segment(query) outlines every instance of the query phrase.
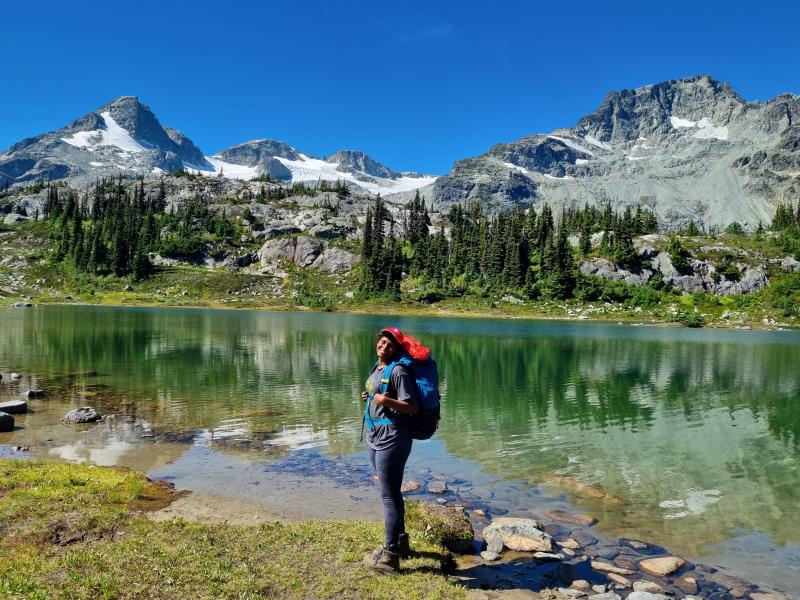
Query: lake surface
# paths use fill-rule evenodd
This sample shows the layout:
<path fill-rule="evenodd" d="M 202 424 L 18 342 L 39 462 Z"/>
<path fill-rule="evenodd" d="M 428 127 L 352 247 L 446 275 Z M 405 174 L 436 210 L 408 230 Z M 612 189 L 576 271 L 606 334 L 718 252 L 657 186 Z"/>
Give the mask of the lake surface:
<path fill-rule="evenodd" d="M 441 371 L 442 427 L 433 441 L 417 444 L 408 470 L 453 476 L 468 481 L 473 493 L 511 514 L 537 515 L 544 506 L 571 505 L 596 516 L 600 534 L 653 540 L 685 556 L 732 566 L 739 573 L 792 592 L 800 586 L 800 333 L 679 329 L 607 324 L 486 319 L 389 317 L 362 315 L 78 307 L 38 307 L 31 310 L 0 310 L 0 397 L 19 393 L 7 382 L 10 370 L 27 374 L 20 386 L 44 384 L 51 393 L 47 400 L 31 402 L 35 413 L 17 418 L 19 430 L 0 435 L 0 445 L 31 444 L 34 455 L 126 465 L 175 480 L 179 487 L 202 487 L 212 480 L 225 482 L 215 488 L 234 495 L 259 495 L 225 476 L 239 464 L 264 474 L 263 465 L 300 465 L 295 456 L 314 456 L 315 464 L 346 465 L 348 469 L 366 465 L 357 399 L 374 358 L 374 332 L 394 323 L 431 346 Z M 66 409 L 87 404 L 128 418 L 73 432 L 58 422 Z"/>

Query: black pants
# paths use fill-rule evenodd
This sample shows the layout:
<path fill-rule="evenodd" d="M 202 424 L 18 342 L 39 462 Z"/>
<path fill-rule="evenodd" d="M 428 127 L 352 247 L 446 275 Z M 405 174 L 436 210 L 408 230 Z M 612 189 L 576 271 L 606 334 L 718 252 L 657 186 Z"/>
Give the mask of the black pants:
<path fill-rule="evenodd" d="M 396 552 L 400 533 L 405 533 L 404 512 L 404 501 L 401 493 L 401 489 L 405 465 L 411 450 L 412 440 L 410 436 L 400 436 L 394 445 L 384 450 L 374 450 L 370 448 L 370 459 L 378 477 L 382 500 L 384 505 L 385 536 L 386 540 L 385 545 L 388 550 Z"/>

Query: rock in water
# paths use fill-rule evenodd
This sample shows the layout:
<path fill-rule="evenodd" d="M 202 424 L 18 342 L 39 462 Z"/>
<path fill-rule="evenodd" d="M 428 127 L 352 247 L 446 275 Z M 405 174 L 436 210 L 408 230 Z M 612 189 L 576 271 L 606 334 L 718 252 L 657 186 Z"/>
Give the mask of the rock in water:
<path fill-rule="evenodd" d="M 597 520 L 588 515 L 568 512 L 560 509 L 553 509 L 545 512 L 545 516 L 551 519 L 585 527 L 588 527 L 598 522 Z"/>
<path fill-rule="evenodd" d="M 670 575 L 686 564 L 686 561 L 678 557 L 671 556 L 662 557 L 643 560 L 638 564 L 641 570 L 656 576 L 663 577 Z"/>
<path fill-rule="evenodd" d="M 554 546 L 552 537 L 539 529 L 539 523 L 532 519 L 501 517 L 494 520 L 483 531 L 483 536 L 489 551 L 501 552 L 504 547 L 512 550 L 532 552 L 552 552 Z"/>
<path fill-rule="evenodd" d="M 45 394 L 44 390 L 40 389 L 30 389 L 23 393 L 24 397 L 29 399 L 32 398 L 39 398 L 44 396 Z"/>
<path fill-rule="evenodd" d="M 633 582 L 633 590 L 636 592 L 646 592 L 654 594 L 660 594 L 664 591 L 662 587 L 657 583 L 645 580 L 640 581 Z"/>
<path fill-rule="evenodd" d="M 4 412 L 0 412 L 0 432 L 8 432 L 14 430 L 14 418 L 10 415 Z"/>
<path fill-rule="evenodd" d="M 486 550 L 488 551 L 482 551 L 480 555 L 483 560 L 488 561 L 495 561 L 499 559 L 500 558 L 500 554 L 495 552 L 493 552 Z"/>
<path fill-rule="evenodd" d="M 101 419 L 101 415 L 92 407 L 80 407 L 82 408 L 75 409 L 67 413 L 62 419 L 62 423 L 67 424 L 75 424 L 95 422 Z"/>
<path fill-rule="evenodd" d="M 448 485 L 444 482 L 438 481 L 434 481 L 429 483 L 427 487 L 427 491 L 432 494 L 442 494 L 448 492 Z"/>
<path fill-rule="evenodd" d="M 421 485 L 417 481 L 411 480 L 403 481 L 401 488 L 401 493 L 411 493 L 416 491 L 420 489 Z"/>
<path fill-rule="evenodd" d="M 594 570 L 599 571 L 605 573 L 612 573 L 620 575 L 631 575 L 635 574 L 635 571 L 621 567 L 618 567 L 612 564 L 600 561 L 591 561 L 591 566 Z"/>
<path fill-rule="evenodd" d="M 670 600 L 670 597 L 662 594 L 655 594 L 643 591 L 634 591 L 626 597 L 630 600 Z"/>
<path fill-rule="evenodd" d="M 14 400 L 0 403 L 0 411 L 9 414 L 22 414 L 27 413 L 27 402 L 23 400 Z"/>

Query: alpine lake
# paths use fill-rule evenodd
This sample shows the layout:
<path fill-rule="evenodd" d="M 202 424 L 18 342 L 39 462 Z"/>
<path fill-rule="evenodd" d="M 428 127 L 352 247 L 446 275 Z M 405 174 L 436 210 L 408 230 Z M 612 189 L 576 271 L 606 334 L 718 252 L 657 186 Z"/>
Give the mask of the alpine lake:
<path fill-rule="evenodd" d="M 375 357 L 374 336 L 380 328 L 394 324 L 429 346 L 441 372 L 442 425 L 432 440 L 415 443 L 405 476 L 421 486 L 409 494 L 460 504 L 473 513 L 477 531 L 495 515 L 539 517 L 556 508 L 592 515 L 599 522 L 586 531 L 602 539 L 633 538 L 653 542 L 686 559 L 724 567 L 739 576 L 800 596 L 800 332 L 688 329 L 585 322 L 182 309 L 52 306 L 0 310 L 0 401 L 15 399 L 27 388 L 44 388 L 45 397 L 29 400 L 29 414 L 16 415 L 16 431 L 0 434 L 0 456 L 79 461 L 130 467 L 188 490 L 262 502 L 295 516 L 343 515 L 380 519 L 380 502 L 360 433 L 362 409 L 358 398 Z M 89 405 L 110 417 L 91 425 L 65 426 L 60 420 L 69 409 Z M 10 372 L 19 372 L 23 379 L 11 382 Z M 435 483 L 444 493 L 431 495 Z"/>

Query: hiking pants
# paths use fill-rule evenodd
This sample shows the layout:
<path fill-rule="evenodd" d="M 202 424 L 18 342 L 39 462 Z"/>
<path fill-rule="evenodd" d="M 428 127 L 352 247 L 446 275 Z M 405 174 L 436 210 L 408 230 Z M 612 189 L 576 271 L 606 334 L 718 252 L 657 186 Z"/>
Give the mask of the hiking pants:
<path fill-rule="evenodd" d="M 401 489 L 405 465 L 411 451 L 412 439 L 410 435 L 398 436 L 395 444 L 388 448 L 381 450 L 369 450 L 371 462 L 377 474 L 384 508 L 385 536 L 385 546 L 389 551 L 397 552 L 399 535 L 405 532 L 404 513 L 404 501 L 401 493 Z"/>

